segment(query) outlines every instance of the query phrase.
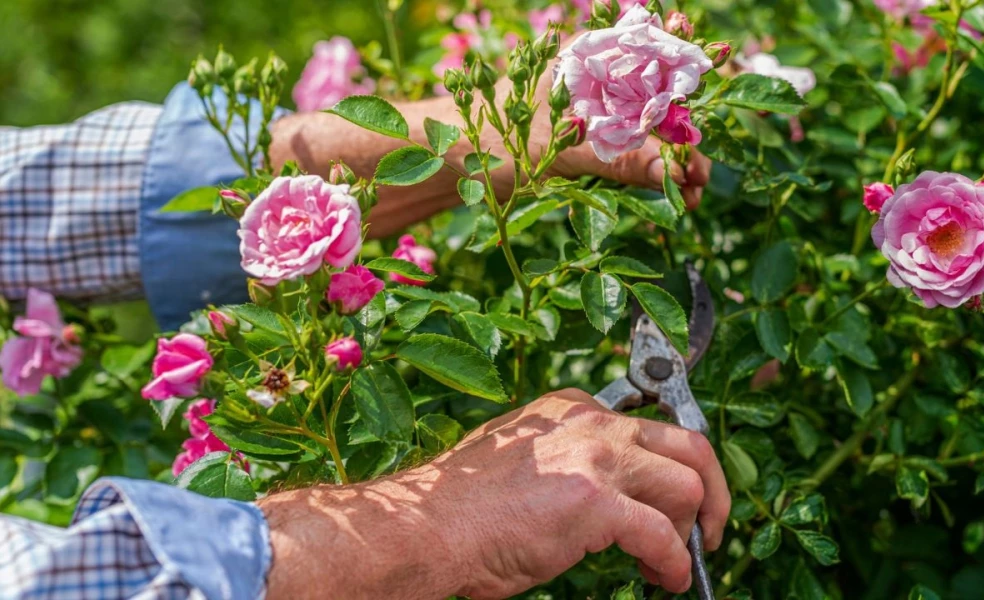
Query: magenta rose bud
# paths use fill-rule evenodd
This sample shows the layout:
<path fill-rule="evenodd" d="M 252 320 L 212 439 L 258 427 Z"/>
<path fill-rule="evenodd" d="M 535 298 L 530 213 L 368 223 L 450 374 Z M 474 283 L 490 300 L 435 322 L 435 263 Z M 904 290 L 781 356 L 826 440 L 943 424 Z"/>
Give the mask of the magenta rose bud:
<path fill-rule="evenodd" d="M 216 401 L 212 399 L 200 399 L 190 404 L 183 416 L 188 422 L 190 435 L 195 438 L 204 439 L 211 433 L 209 426 L 202 418 L 213 413 L 216 405 Z"/>
<path fill-rule="evenodd" d="M 877 182 L 864 186 L 863 205 L 871 212 L 877 214 L 881 212 L 882 207 L 887 199 L 891 197 L 895 192 L 893 187 L 885 183 Z"/>
<path fill-rule="evenodd" d="M 237 321 L 233 318 L 220 311 L 214 310 L 210 310 L 207 315 L 213 333 L 217 338 L 225 340 L 228 336 L 227 331 L 227 327 L 233 327 L 237 325 Z"/>
<path fill-rule="evenodd" d="M 882 205 L 879 219 L 872 229 L 873 241 L 890 263 L 886 279 L 896 287 L 910 287 L 929 309 L 939 305 L 955 308 L 984 292 L 984 188 L 977 186 L 968 178 L 958 174 L 927 171 L 921 174 L 911 183 L 902 185 Z"/>
<path fill-rule="evenodd" d="M 384 282 L 372 274 L 368 269 L 361 265 L 352 265 L 343 272 L 332 274 L 326 296 L 329 303 L 333 305 L 340 314 L 351 315 L 359 311 L 375 297 L 385 286 Z"/>
<path fill-rule="evenodd" d="M 704 47 L 705 53 L 712 61 L 714 69 L 722 66 L 726 63 L 730 56 L 732 49 L 728 43 L 722 42 L 714 42 Z"/>
<path fill-rule="evenodd" d="M 315 44 L 313 53 L 293 90 L 292 95 L 299 111 L 314 111 L 330 108 L 347 96 L 372 94 L 375 89 L 375 82 L 367 76 L 367 71 L 362 65 L 358 51 L 349 39 L 341 36 L 336 36 L 328 41 L 320 41 Z"/>
<path fill-rule="evenodd" d="M 157 353 L 152 364 L 152 371 L 154 379 L 141 390 L 142 397 L 149 400 L 164 400 L 174 397 L 192 397 L 198 393 L 202 379 L 213 365 L 213 360 L 207 349 L 205 340 L 195 334 L 181 333 L 169 340 L 164 338 L 158 340 Z"/>
<path fill-rule="evenodd" d="M 0 373 L 4 385 L 18 395 L 38 394 L 43 380 L 48 374 L 58 378 L 66 377 L 82 360 L 83 350 L 77 345 L 78 337 L 74 329 L 64 323 L 54 297 L 49 293 L 30 288 L 28 292 L 25 315 L 14 319 L 13 328 L 20 336 L 7 340 L 0 349 Z"/>
<path fill-rule="evenodd" d="M 688 39 L 692 37 L 694 33 L 694 28 L 685 14 L 678 11 L 670 11 L 666 19 L 664 26 L 665 31 L 676 36 Z"/>
<path fill-rule="evenodd" d="M 278 177 L 248 206 L 241 220 L 238 234 L 240 238 L 241 265 L 247 273 L 267 286 L 313 273 L 326 263 L 339 268 L 344 268 L 350 265 L 361 248 L 361 211 L 357 200 L 350 192 L 348 184 L 333 185 L 314 175 L 294 177 Z"/>
<path fill-rule="evenodd" d="M 330 363 L 335 363 L 338 370 L 343 370 L 357 367 L 361 364 L 363 357 L 362 349 L 356 340 L 352 337 L 344 337 L 330 343 L 324 349 L 326 357 Z"/>
<path fill-rule="evenodd" d="M 177 456 L 172 466 L 172 473 L 174 477 L 178 477 L 180 473 L 193 463 L 208 454 L 214 452 L 228 452 L 232 449 L 212 433 L 208 432 L 204 437 L 200 438 L 193 437 L 183 442 L 182 447 L 185 451 Z"/>
<path fill-rule="evenodd" d="M 416 243 L 414 236 L 407 234 L 399 238 L 398 243 L 398 247 L 394 252 L 392 256 L 395 258 L 408 261 L 414 264 L 426 273 L 433 275 L 435 272 L 433 265 L 437 258 L 436 253 L 432 249 L 425 246 L 421 246 Z M 421 286 L 426 285 L 425 281 L 417 280 L 406 277 L 397 273 L 390 273 L 391 281 L 410 285 Z"/>
<path fill-rule="evenodd" d="M 587 121 L 587 140 L 600 160 L 610 162 L 622 154 L 640 148 L 645 144 L 650 132 L 666 119 L 672 105 L 696 91 L 702 75 L 712 68 L 712 63 L 700 47 L 676 37 L 663 30 L 660 18 L 637 5 L 628 10 L 613 28 L 586 32 L 560 54 L 554 77 L 555 82 L 564 81 L 571 93 L 573 114 Z"/>
<path fill-rule="evenodd" d="M 695 145 L 699 144 L 702 138 L 701 133 L 691 122 L 689 109 L 678 105 L 671 105 L 665 119 L 661 122 L 656 131 L 658 136 L 665 141 L 675 144 L 684 144 Z"/>

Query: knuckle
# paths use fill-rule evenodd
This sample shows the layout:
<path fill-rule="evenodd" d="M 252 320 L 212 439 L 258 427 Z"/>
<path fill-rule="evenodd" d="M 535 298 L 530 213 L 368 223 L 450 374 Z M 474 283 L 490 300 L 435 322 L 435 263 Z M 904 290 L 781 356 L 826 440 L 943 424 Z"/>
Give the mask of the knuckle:
<path fill-rule="evenodd" d="M 679 485 L 679 493 L 684 503 L 689 507 L 696 509 L 703 503 L 705 493 L 701 477 L 697 472 L 690 469 L 685 469 L 681 474 Z"/>
<path fill-rule="evenodd" d="M 700 469 L 713 463 L 716 459 L 713 447 L 707 437 L 697 432 L 687 431 L 688 440 L 688 444 L 691 450 L 695 466 Z"/>
<path fill-rule="evenodd" d="M 615 453 L 609 444 L 603 441 L 594 439 L 584 440 L 581 452 L 587 467 L 605 472 L 609 471 L 615 461 Z"/>

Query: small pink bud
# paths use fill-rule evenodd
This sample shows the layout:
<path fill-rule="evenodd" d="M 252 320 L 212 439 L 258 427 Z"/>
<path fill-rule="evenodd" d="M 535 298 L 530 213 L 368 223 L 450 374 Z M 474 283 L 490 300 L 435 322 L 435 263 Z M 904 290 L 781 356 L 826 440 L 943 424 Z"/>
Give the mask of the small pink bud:
<path fill-rule="evenodd" d="M 336 309 L 341 315 L 352 315 L 359 311 L 375 297 L 385 286 L 384 282 L 373 275 L 368 269 L 361 265 L 353 265 L 342 272 L 331 274 L 329 287 L 326 293 L 326 298 Z"/>
<path fill-rule="evenodd" d="M 244 201 L 242 197 L 238 193 L 231 189 L 223 189 L 219 191 L 219 195 L 224 199 L 231 202 L 236 203 L 243 203 Z"/>
<path fill-rule="evenodd" d="M 885 183 L 877 182 L 864 186 L 863 204 L 871 212 L 875 214 L 879 214 L 886 200 L 892 196 L 895 192 L 893 187 Z"/>
<path fill-rule="evenodd" d="M 729 58 L 732 51 L 731 46 L 725 42 L 715 42 L 704 47 L 704 52 L 712 61 L 714 69 L 723 66 Z"/>
<path fill-rule="evenodd" d="M 565 119 L 557 124 L 557 138 L 563 148 L 571 147 L 579 145 L 585 141 L 587 133 L 587 124 L 585 119 L 576 116 L 572 116 Z"/>
<path fill-rule="evenodd" d="M 336 340 L 328 344 L 324 349 L 327 360 L 331 363 L 334 362 L 339 370 L 343 370 L 357 367 L 361 364 L 363 357 L 362 349 L 356 340 L 352 337 L 345 337 Z"/>
<path fill-rule="evenodd" d="M 214 335 L 218 338 L 224 340 L 228 338 L 227 327 L 233 327 L 237 325 L 237 321 L 233 318 L 220 311 L 213 310 L 208 312 L 207 316 L 211 326 Z"/>
<path fill-rule="evenodd" d="M 79 328 L 74 325 L 66 325 L 62 330 L 62 340 L 66 343 L 74 345 L 78 345 L 81 344 L 81 340 Z"/>
<path fill-rule="evenodd" d="M 667 33 L 688 39 L 692 37 L 694 33 L 693 27 L 686 15 L 677 11 L 671 11 L 667 17 L 664 25 L 664 29 Z"/>

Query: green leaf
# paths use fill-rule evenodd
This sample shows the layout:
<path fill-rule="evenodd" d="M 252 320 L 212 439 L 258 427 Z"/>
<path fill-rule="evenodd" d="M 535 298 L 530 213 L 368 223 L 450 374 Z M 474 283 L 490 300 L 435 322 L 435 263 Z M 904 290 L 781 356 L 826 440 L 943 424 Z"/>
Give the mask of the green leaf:
<path fill-rule="evenodd" d="M 773 245 L 759 256 L 753 267 L 751 287 L 753 295 L 758 302 L 764 304 L 777 301 L 795 284 L 798 268 L 797 258 L 792 246 L 784 240 Z"/>
<path fill-rule="evenodd" d="M 589 271 L 582 277 L 580 289 L 580 296 L 588 319 L 594 327 L 603 333 L 607 333 L 618 319 L 620 318 L 625 307 L 626 299 L 625 288 L 617 278 L 611 275 L 594 273 Z"/>
<path fill-rule="evenodd" d="M 0 453 L 0 490 L 2 490 L 11 484 L 19 470 L 15 454 L 8 452 Z"/>
<path fill-rule="evenodd" d="M 425 272 L 415 264 L 405 260 L 388 257 L 380 257 L 372 260 L 364 265 L 369 270 L 398 274 L 414 280 L 428 282 L 433 280 L 435 276 Z"/>
<path fill-rule="evenodd" d="M 463 178 L 459 178 L 457 185 L 458 192 L 466 206 L 473 206 L 478 204 L 485 198 L 485 185 L 480 181 L 472 179 Z"/>
<path fill-rule="evenodd" d="M 206 417 L 212 431 L 217 437 L 233 449 L 241 451 L 245 454 L 259 457 L 274 456 L 285 456 L 295 455 L 304 449 L 297 443 L 259 431 L 242 430 L 233 425 L 222 424 L 215 422 Z"/>
<path fill-rule="evenodd" d="M 612 233 L 618 221 L 600 211 L 581 204 L 572 204 L 570 209 L 569 218 L 575 233 L 584 245 L 596 252 L 600 249 L 602 242 Z"/>
<path fill-rule="evenodd" d="M 620 192 L 616 197 L 619 204 L 646 221 L 671 231 L 676 231 L 678 217 L 677 213 L 670 202 L 664 195 L 654 191 L 631 188 Z"/>
<path fill-rule="evenodd" d="M 869 412 L 875 402 L 871 386 L 866 374 L 862 369 L 847 363 L 842 362 L 838 364 L 837 373 L 838 382 L 845 394 L 845 398 L 848 404 L 858 416 L 863 417 Z"/>
<path fill-rule="evenodd" d="M 614 591 L 611 597 L 611 600 L 644 600 L 645 597 L 641 588 L 637 582 L 634 581 L 621 587 Z"/>
<path fill-rule="evenodd" d="M 742 164 L 744 156 L 741 144 L 734 137 L 728 127 L 721 118 L 712 113 L 706 113 L 703 124 L 698 126 L 702 133 L 702 139 L 698 147 L 702 154 L 716 161 L 731 166 L 737 166 Z"/>
<path fill-rule="evenodd" d="M 525 337 L 534 337 L 535 335 L 529 323 L 517 315 L 505 313 L 489 313 L 487 316 L 490 322 L 504 332 Z"/>
<path fill-rule="evenodd" d="M 819 434 L 809 419 L 798 413 L 789 413 L 788 418 L 790 429 L 790 433 L 797 451 L 807 460 L 811 458 L 817 451 L 819 444 Z"/>
<path fill-rule="evenodd" d="M 0 428 L 0 448 L 10 449 L 22 454 L 27 454 L 31 447 L 35 445 L 34 440 L 22 433 L 13 429 Z"/>
<path fill-rule="evenodd" d="M 877 369 L 878 365 L 877 357 L 871 348 L 861 339 L 854 335 L 845 332 L 835 331 L 826 334 L 825 339 L 834 350 L 840 355 L 848 358 L 859 365 L 872 369 Z"/>
<path fill-rule="evenodd" d="M 438 156 L 442 156 L 453 146 L 457 143 L 460 137 L 461 131 L 457 126 L 442 123 L 433 119 L 426 117 L 424 121 L 424 128 L 429 143 L 431 147 Z"/>
<path fill-rule="evenodd" d="M 562 191 L 564 196 L 580 204 L 594 209 L 613 219 L 617 219 L 617 202 L 615 194 L 612 190 L 602 189 L 589 191 L 576 188 L 567 188 Z"/>
<path fill-rule="evenodd" d="M 722 102 L 730 106 L 782 114 L 797 114 L 807 105 L 790 83 L 781 79 L 751 73 L 740 75 L 726 82 L 723 86 L 719 97 Z"/>
<path fill-rule="evenodd" d="M 755 534 L 752 539 L 750 549 L 751 554 L 758 560 L 763 560 L 776 552 L 780 546 L 781 538 L 781 527 L 774 521 L 770 520 L 761 527 Z"/>
<path fill-rule="evenodd" d="M 436 303 L 431 300 L 413 300 L 406 303 L 397 310 L 394 316 L 398 324 L 403 330 L 408 332 L 416 328 L 435 308 L 435 303 L 439 306 L 446 306 L 441 303 Z"/>
<path fill-rule="evenodd" d="M 942 600 L 939 594 L 927 587 L 921 584 L 917 584 L 909 591 L 908 600 Z"/>
<path fill-rule="evenodd" d="M 757 427 L 765 428 L 777 424 L 783 417 L 783 408 L 773 395 L 761 392 L 744 392 L 728 400 L 726 407 L 727 411 L 741 421 Z"/>
<path fill-rule="evenodd" d="M 571 285 L 553 288 L 548 291 L 548 296 L 553 303 L 560 308 L 566 310 L 583 310 L 584 306 L 580 294 L 580 286 L 576 283 Z"/>
<path fill-rule="evenodd" d="M 984 471 L 978 474 L 975 480 L 974 489 L 974 494 L 977 495 L 984 491 Z"/>
<path fill-rule="evenodd" d="M 476 311 L 480 310 L 481 306 L 477 299 L 467 294 L 458 291 L 444 292 L 438 292 L 417 286 L 405 285 L 391 289 L 393 294 L 410 299 L 417 300 L 431 300 L 443 303 L 457 310 L 464 311 Z"/>
<path fill-rule="evenodd" d="M 152 408 L 160 420 L 162 429 L 166 429 L 172 418 L 178 411 L 184 402 L 184 398 L 173 397 L 160 401 L 151 401 L 150 403 Z"/>
<path fill-rule="evenodd" d="M 282 337 L 286 335 L 281 323 L 274 312 L 268 309 L 252 304 L 243 304 L 241 305 L 228 305 L 222 307 L 223 311 L 228 313 L 237 318 L 248 323 L 254 327 L 270 332 Z M 283 341 L 287 341 L 286 336 Z"/>
<path fill-rule="evenodd" d="M 195 188 L 185 191 L 168 201 L 159 211 L 163 213 L 178 212 L 190 212 L 211 211 L 219 197 L 219 190 L 213 186 Z"/>
<path fill-rule="evenodd" d="M 927 475 L 925 471 L 911 468 L 903 464 L 899 466 L 896 472 L 896 488 L 900 497 L 911 501 L 914 507 L 918 508 L 922 506 L 928 498 L 929 492 L 929 483 Z"/>
<path fill-rule="evenodd" d="M 794 499 L 782 513 L 779 519 L 781 523 L 791 526 L 795 526 L 806 525 L 815 522 L 826 523 L 827 519 L 827 512 L 823 495 L 814 493 Z"/>
<path fill-rule="evenodd" d="M 726 440 L 722 442 L 723 460 L 723 465 L 732 488 L 736 491 L 744 491 L 749 489 L 757 482 L 759 475 L 758 468 L 753 460 L 744 449 L 730 440 Z"/>
<path fill-rule="evenodd" d="M 977 552 L 984 542 L 984 521 L 979 520 L 968 524 L 964 530 L 962 543 L 965 552 L 971 555 Z M 1 479 L 0 481 L 0 488 L 3 487 Z"/>
<path fill-rule="evenodd" d="M 59 448 L 55 455 L 45 464 L 44 480 L 46 495 L 63 500 L 70 500 L 82 491 L 82 485 L 96 475 L 102 462 L 102 456 L 97 449 L 90 447 L 63 446 Z M 82 470 L 88 471 L 88 476 L 81 480 L 79 475 Z"/>
<path fill-rule="evenodd" d="M 782 310 L 769 309 L 756 314 L 754 323 L 757 337 L 761 346 L 766 353 L 784 363 L 789 359 L 792 348 L 792 332 L 786 312 Z"/>
<path fill-rule="evenodd" d="M 908 111 L 907 104 L 893 84 L 883 81 L 878 81 L 871 84 L 873 90 L 875 94 L 888 110 L 892 117 L 897 120 L 905 117 Z"/>
<path fill-rule="evenodd" d="M 463 162 L 466 172 L 470 175 L 474 175 L 483 172 L 482 159 L 477 153 L 471 153 L 466 155 Z M 504 160 L 488 153 L 488 170 L 491 171 L 499 168 L 504 165 Z"/>
<path fill-rule="evenodd" d="M 522 270 L 527 276 L 534 277 L 543 276 L 548 274 L 555 270 L 559 265 L 558 261 L 550 259 L 538 258 L 527 260 L 522 266 Z"/>
<path fill-rule="evenodd" d="M 663 277 L 658 273 L 640 261 L 632 258 L 619 256 L 609 256 L 602 260 L 599 267 L 602 273 L 631 277 L 651 279 Z"/>
<path fill-rule="evenodd" d="M 678 216 L 683 215 L 686 210 L 686 204 L 681 191 L 677 184 L 672 177 L 673 170 L 665 167 L 662 180 L 663 192 Z M 673 162 L 672 144 L 664 144 L 661 148 L 661 154 L 665 165 L 671 165 Z"/>
<path fill-rule="evenodd" d="M 673 296 L 663 289 L 650 283 L 638 283 L 630 287 L 631 291 L 643 310 L 666 335 L 675 348 L 684 356 L 689 355 L 689 325 L 685 312 Z"/>
<path fill-rule="evenodd" d="M 489 356 L 494 357 L 501 348 L 502 338 L 498 328 L 490 321 L 486 315 L 470 311 L 456 314 L 453 320 L 455 324 L 467 337 L 466 341 L 470 341 Z"/>
<path fill-rule="evenodd" d="M 407 146 L 391 152 L 382 157 L 376 169 L 375 176 L 375 182 L 382 185 L 397 186 L 409 186 L 423 182 L 438 172 L 444 164 L 444 159 L 433 155 L 425 149 L 419 146 Z"/>
<path fill-rule="evenodd" d="M 540 218 L 556 209 L 560 203 L 555 199 L 545 199 L 536 201 L 521 207 L 513 212 L 508 219 L 506 227 L 508 236 L 515 236 L 537 222 Z M 500 235 L 497 228 L 493 228 L 484 241 L 477 239 L 468 249 L 477 252 L 482 252 L 496 246 L 500 240 Z"/>
<path fill-rule="evenodd" d="M 110 346 L 105 349 L 100 358 L 100 364 L 105 370 L 120 379 L 124 379 L 130 376 L 141 367 L 149 364 L 156 351 L 156 342 L 152 340 L 140 346 L 126 344 Z"/>
<path fill-rule="evenodd" d="M 206 455 L 196 461 L 182 471 L 175 482 L 176 486 L 211 498 L 228 498 L 241 501 L 254 501 L 257 495 L 252 487 L 250 478 L 228 452 L 214 452 Z"/>
<path fill-rule="evenodd" d="M 461 424 L 447 416 L 440 414 L 427 414 L 416 422 L 417 430 L 423 447 L 432 453 L 440 453 L 454 446 L 464 437 L 465 431 Z"/>
<path fill-rule="evenodd" d="M 537 337 L 546 341 L 554 341 L 560 328 L 561 322 L 561 317 L 558 311 L 550 306 L 534 310 L 531 316 L 531 324 Z"/>
<path fill-rule="evenodd" d="M 327 112 L 337 115 L 365 129 L 398 139 L 409 140 L 409 126 L 398 110 L 385 100 L 376 96 L 357 95 L 345 98 L 339 102 Z"/>
<path fill-rule="evenodd" d="M 797 360 L 801 367 L 817 370 L 825 369 L 833 364 L 834 356 L 832 350 L 826 342 L 815 329 L 810 328 L 801 333 L 797 341 L 795 351 Z"/>
<path fill-rule="evenodd" d="M 396 356 L 438 381 L 455 390 L 497 402 L 506 402 L 508 398 L 503 390 L 496 367 L 486 355 L 474 347 L 462 341 L 436 334 L 417 334 L 402 343 L 397 349 Z"/>
<path fill-rule="evenodd" d="M 357 411 L 371 433 L 381 440 L 410 442 L 414 429 L 414 408 L 410 393 L 399 373 L 386 362 L 374 362 L 367 366 L 356 370 L 351 379 L 351 390 Z"/>
<path fill-rule="evenodd" d="M 835 564 L 839 562 L 839 548 L 837 544 L 833 539 L 814 531 L 796 529 L 794 532 L 802 547 L 806 550 L 822 565 L 827 566 Z"/>

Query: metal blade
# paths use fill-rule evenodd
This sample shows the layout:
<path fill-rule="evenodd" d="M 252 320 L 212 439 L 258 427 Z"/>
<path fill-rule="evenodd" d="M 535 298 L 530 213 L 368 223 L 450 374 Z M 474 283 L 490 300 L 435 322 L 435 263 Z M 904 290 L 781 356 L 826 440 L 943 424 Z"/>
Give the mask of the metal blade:
<path fill-rule="evenodd" d="M 692 263 L 687 261 L 686 266 L 687 274 L 690 285 L 693 305 L 689 324 L 690 332 L 689 352 L 685 360 L 688 371 L 692 369 L 704 355 L 712 340 L 714 331 L 715 315 L 713 300 L 708 287 Z"/>

